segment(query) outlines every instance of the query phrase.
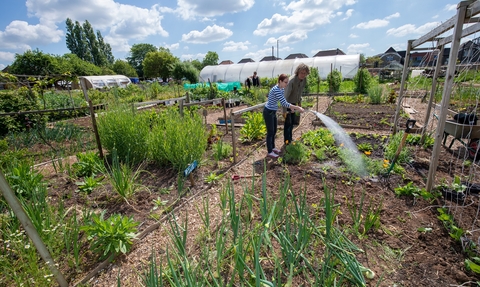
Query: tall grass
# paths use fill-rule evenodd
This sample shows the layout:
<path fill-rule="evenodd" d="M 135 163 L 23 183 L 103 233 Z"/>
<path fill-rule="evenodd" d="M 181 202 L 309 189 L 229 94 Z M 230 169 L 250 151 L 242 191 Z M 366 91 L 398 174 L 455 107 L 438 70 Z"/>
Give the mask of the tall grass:
<path fill-rule="evenodd" d="M 183 116 L 175 109 L 171 108 L 159 114 L 158 118 L 154 120 L 152 129 L 148 139 L 150 158 L 159 164 L 170 165 L 178 171 L 182 171 L 195 160 L 200 161 L 207 147 L 207 141 L 208 135 L 202 122 L 200 115 L 196 113 L 187 113 Z"/>
<path fill-rule="evenodd" d="M 148 155 L 147 137 L 150 132 L 150 120 L 147 113 L 138 113 L 133 110 L 132 106 L 122 105 L 116 105 L 106 113 L 98 116 L 98 130 L 102 144 L 102 147 L 111 153 L 115 150 L 121 162 L 129 162 L 133 164 L 143 161 Z"/>

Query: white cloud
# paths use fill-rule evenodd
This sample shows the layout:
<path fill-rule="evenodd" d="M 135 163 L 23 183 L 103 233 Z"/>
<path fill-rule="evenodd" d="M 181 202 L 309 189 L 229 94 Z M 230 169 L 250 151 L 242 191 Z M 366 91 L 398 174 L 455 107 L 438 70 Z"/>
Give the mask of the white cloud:
<path fill-rule="evenodd" d="M 163 48 L 164 47 L 170 50 L 171 51 L 179 49 L 180 45 L 179 43 L 175 43 L 173 44 L 163 44 Z"/>
<path fill-rule="evenodd" d="M 277 45 L 277 39 L 279 43 L 287 43 L 291 44 L 299 42 L 308 38 L 307 33 L 304 31 L 297 31 L 290 34 L 281 36 L 277 38 L 271 37 L 266 41 L 265 45 L 269 46 L 273 45 Z"/>
<path fill-rule="evenodd" d="M 159 35 L 167 38 L 168 33 L 163 29 L 161 23 L 163 16 L 161 13 L 172 13 L 171 9 L 155 5 L 148 9 L 138 7 L 131 5 L 121 4 L 112 0 L 84 0 L 80 1 L 60 0 L 53 1 L 47 0 L 27 0 L 26 3 L 28 14 L 38 18 L 41 25 L 51 27 L 51 31 L 57 33 L 64 33 L 60 30 L 52 30 L 58 28 L 54 25 L 59 23 L 64 27 L 66 18 L 70 18 L 74 21 L 79 21 L 82 25 L 87 19 L 95 31 L 100 30 L 105 39 L 112 47 L 113 51 L 124 51 L 129 48 L 128 41 L 133 39 L 138 40 L 142 40 L 151 35 Z"/>
<path fill-rule="evenodd" d="M 384 18 L 387 20 L 389 20 L 393 18 L 398 18 L 400 17 L 400 13 L 396 12 L 398 13 L 395 13 Z"/>
<path fill-rule="evenodd" d="M 386 34 L 392 36 L 398 37 L 402 37 L 406 36 L 410 34 L 425 34 L 427 33 L 440 24 L 440 22 L 431 22 L 423 25 L 417 28 L 416 26 L 412 24 L 408 24 L 401 26 L 397 28 L 394 28 L 387 30 Z"/>
<path fill-rule="evenodd" d="M 363 44 L 352 44 L 347 47 L 347 54 L 357 54 L 364 53 L 370 46 L 370 44 L 369 43 L 365 43 Z"/>
<path fill-rule="evenodd" d="M 5 31 L 0 31 L 0 48 L 17 50 L 22 51 L 28 50 L 32 46 L 44 45 L 46 44 L 59 42 L 62 38 L 63 32 L 57 29 L 56 25 L 44 25 L 40 24 L 34 25 L 30 25 L 24 21 L 16 21 L 11 22 L 5 29 Z"/>
<path fill-rule="evenodd" d="M 215 25 L 211 26 L 207 26 L 203 31 L 199 31 L 195 30 L 191 31 L 187 34 L 182 34 L 182 41 L 190 43 L 201 44 L 206 44 L 211 42 L 220 41 L 224 40 L 230 37 L 233 33 L 231 30 Z"/>
<path fill-rule="evenodd" d="M 444 9 L 444 10 L 449 11 L 453 11 L 457 10 L 457 4 L 447 4 Z"/>
<path fill-rule="evenodd" d="M 343 14 L 337 12 L 341 7 L 355 4 L 356 0 L 317 1 L 316 1 L 301 0 L 291 2 L 283 8 L 289 13 L 287 15 L 283 15 L 276 13 L 270 18 L 265 18 L 257 25 L 257 29 L 254 31 L 254 35 L 261 36 L 271 35 L 271 34 L 300 31 L 310 31 L 315 29 L 330 22 L 330 20 Z M 285 5 L 283 1 L 281 5 Z"/>
<path fill-rule="evenodd" d="M 175 11 L 179 16 L 186 20 L 189 19 L 194 19 L 198 17 L 207 17 L 218 16 L 223 15 L 229 13 L 235 13 L 248 10 L 254 5 L 255 1 L 253 0 L 220 0 L 222 1 L 214 0 L 177 0 L 178 7 Z"/>
<path fill-rule="evenodd" d="M 355 39 L 353 38 L 358 38 L 359 36 L 355 34 L 351 34 L 350 33 L 349 38 Z"/>
<path fill-rule="evenodd" d="M 343 20 L 341 21 L 346 20 L 352 16 L 354 11 L 354 9 L 348 9 L 345 13 L 345 17 L 341 19 Z"/>
<path fill-rule="evenodd" d="M 8 52 L 4 52 L 0 51 L 0 61 L 6 61 L 13 62 L 14 58 L 15 58 L 15 54 L 13 53 Z"/>
<path fill-rule="evenodd" d="M 248 50 L 248 45 L 252 44 L 248 41 L 242 42 L 240 42 L 229 41 L 224 43 L 224 48 L 221 50 L 227 52 L 241 51 Z"/>
<path fill-rule="evenodd" d="M 371 20 L 367 22 L 363 22 L 356 25 L 352 28 L 366 29 L 369 29 L 383 27 L 388 25 L 389 23 L 389 21 L 384 19 L 374 19 L 376 20 Z"/>
<path fill-rule="evenodd" d="M 393 18 L 397 18 L 401 16 L 400 15 L 399 13 L 395 13 L 393 14 L 388 16 L 383 19 L 376 19 L 365 22 L 360 23 L 354 26 L 353 28 L 365 29 L 369 29 L 383 27 L 387 26 L 390 22 L 389 20 Z"/>

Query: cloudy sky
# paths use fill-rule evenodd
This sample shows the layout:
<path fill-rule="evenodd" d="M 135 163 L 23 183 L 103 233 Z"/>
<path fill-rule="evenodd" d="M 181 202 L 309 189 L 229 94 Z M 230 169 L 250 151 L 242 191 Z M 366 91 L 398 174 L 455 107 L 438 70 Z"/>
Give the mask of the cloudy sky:
<path fill-rule="evenodd" d="M 384 52 L 390 47 L 400 50 L 405 50 L 408 39 L 416 39 L 455 15 L 458 2 L 445 0 L 300 0 L 296 1 L 258 0 L 166 0 L 162 1 L 100 0 L 4 0 L 0 14 L 0 70 L 13 62 L 16 53 L 37 49 L 49 54 L 62 55 L 69 52 L 65 44 L 66 18 L 82 23 L 87 19 L 95 30 L 99 30 L 112 48 L 115 58 L 125 59 L 134 43 L 147 43 L 168 48 L 177 57 L 183 60 L 196 59 L 202 60 L 208 51 L 217 52 L 221 61 L 230 60 L 237 64 L 242 58 L 251 58 L 257 61 L 272 54 L 284 58 L 293 53 L 302 53 L 311 57 L 319 51 L 339 48 L 348 54 L 363 54 L 368 57 Z"/>

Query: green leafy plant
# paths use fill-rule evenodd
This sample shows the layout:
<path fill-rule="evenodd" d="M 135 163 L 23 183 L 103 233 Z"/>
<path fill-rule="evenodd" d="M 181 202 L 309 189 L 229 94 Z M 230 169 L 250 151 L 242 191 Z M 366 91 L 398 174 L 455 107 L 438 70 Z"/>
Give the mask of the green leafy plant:
<path fill-rule="evenodd" d="M 221 140 L 218 141 L 212 145 L 213 157 L 218 161 L 223 159 L 226 158 L 232 154 L 233 150 L 233 148 L 231 144 L 227 143 L 225 143 Z"/>
<path fill-rule="evenodd" d="M 307 131 L 301 136 L 302 141 L 305 145 L 309 146 L 314 149 L 330 147 L 335 145 L 335 139 L 332 134 L 328 129 L 324 128 L 319 128 L 319 129 Z"/>
<path fill-rule="evenodd" d="M 101 181 L 103 180 L 103 177 L 96 178 L 93 176 L 86 176 L 83 181 L 79 181 L 75 183 L 78 186 L 79 190 L 88 194 L 90 194 L 94 189 L 96 187 L 100 185 L 101 185 Z"/>
<path fill-rule="evenodd" d="M 311 152 L 303 143 L 298 141 L 294 141 L 293 143 L 286 145 L 285 152 L 283 156 L 283 162 L 293 164 L 301 164 L 307 162 L 310 156 Z"/>
<path fill-rule="evenodd" d="M 106 220 L 104 219 L 105 211 L 103 211 L 100 215 L 94 214 L 91 217 L 91 221 L 79 229 L 85 232 L 89 241 L 91 240 L 91 247 L 94 252 L 100 254 L 101 258 L 105 258 L 114 253 L 127 253 L 132 245 L 133 241 L 136 236 L 138 222 L 134 221 L 132 217 L 127 217 L 117 214 L 112 215 Z"/>
<path fill-rule="evenodd" d="M 335 92 L 335 93 L 340 91 L 340 87 L 342 82 L 342 75 L 340 71 L 335 69 L 327 75 L 327 81 L 331 92 Z"/>
<path fill-rule="evenodd" d="M 105 168 L 103 162 L 100 158 L 97 153 L 90 151 L 85 153 L 77 153 L 76 157 L 78 161 L 72 164 L 72 167 L 76 176 L 81 177 L 91 177 L 101 173 L 105 172 Z"/>
<path fill-rule="evenodd" d="M 205 179 L 205 182 L 208 183 L 215 183 L 219 181 L 223 176 L 222 174 L 218 175 L 214 172 L 210 173 Z"/>
<path fill-rule="evenodd" d="M 109 167 L 109 171 L 107 173 L 107 177 L 114 190 L 124 199 L 127 200 L 137 191 L 143 187 L 142 185 L 136 182 L 140 176 L 143 171 L 141 170 L 142 165 L 140 165 L 134 170 L 131 164 L 119 162 L 118 158 L 114 153 L 112 160 L 113 161 L 112 166 Z"/>
<path fill-rule="evenodd" d="M 372 152 L 373 150 L 373 148 L 371 144 L 369 143 L 360 143 L 356 145 L 358 146 L 357 147 L 360 152 Z"/>
<path fill-rule="evenodd" d="M 266 134 L 266 126 L 263 117 L 262 113 L 258 112 L 247 112 L 241 116 L 247 120 L 243 126 L 240 131 L 240 140 L 243 142 L 250 142 L 255 140 L 262 139 Z"/>
<path fill-rule="evenodd" d="M 360 68 L 354 77 L 353 82 L 354 80 L 355 86 L 355 87 L 354 91 L 358 93 L 365 94 L 366 94 L 369 89 L 371 85 L 372 79 L 372 77 L 368 69 L 364 68 Z"/>

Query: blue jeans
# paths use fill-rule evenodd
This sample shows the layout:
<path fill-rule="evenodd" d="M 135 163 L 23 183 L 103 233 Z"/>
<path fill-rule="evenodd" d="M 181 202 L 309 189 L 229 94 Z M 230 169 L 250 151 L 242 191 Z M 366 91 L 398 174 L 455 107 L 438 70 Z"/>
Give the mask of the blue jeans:
<path fill-rule="evenodd" d="M 276 111 L 265 108 L 264 107 L 263 114 L 263 115 L 267 131 L 266 142 L 267 149 L 268 153 L 271 153 L 275 147 L 275 137 L 277 130 L 277 122 Z"/>

